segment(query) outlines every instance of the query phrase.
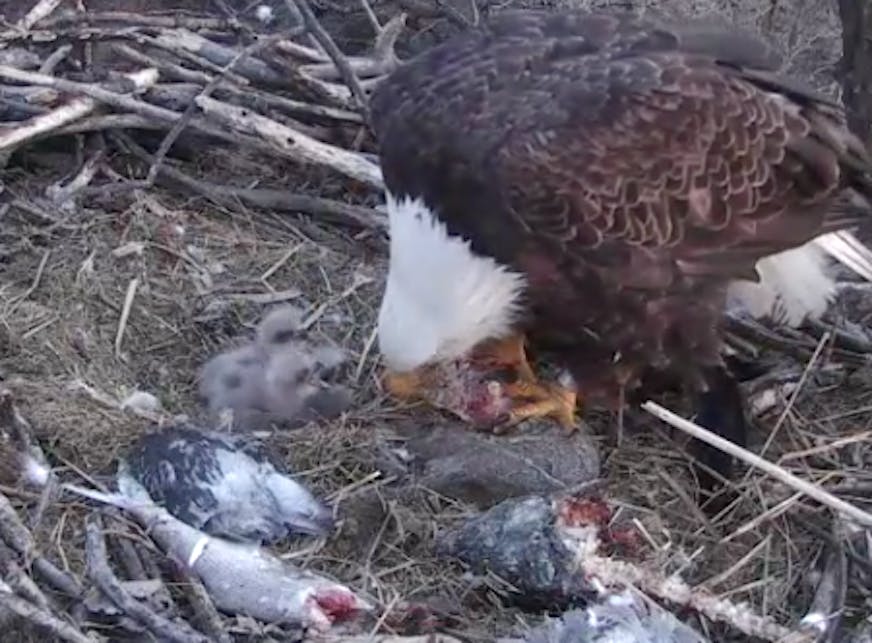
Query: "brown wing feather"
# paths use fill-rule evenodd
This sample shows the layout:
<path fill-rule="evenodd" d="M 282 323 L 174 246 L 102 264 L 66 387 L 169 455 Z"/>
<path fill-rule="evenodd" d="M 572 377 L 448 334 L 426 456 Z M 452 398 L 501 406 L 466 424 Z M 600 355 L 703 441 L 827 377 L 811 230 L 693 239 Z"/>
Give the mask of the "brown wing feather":
<path fill-rule="evenodd" d="M 800 106 L 781 96 L 760 91 L 738 74 L 726 73 L 703 60 L 671 54 L 640 59 L 645 74 L 658 74 L 660 81 L 649 90 L 612 93 L 609 116 L 593 120 L 582 105 L 583 119 L 570 116 L 550 129 L 550 136 L 529 132 L 510 132 L 495 156 L 496 177 L 512 187 L 505 200 L 527 228 L 559 241 L 569 252 L 600 248 L 619 253 L 619 247 L 647 249 L 650 261 L 674 261 L 679 271 L 686 268 L 695 274 L 719 274 L 735 260 L 735 272 L 745 272 L 762 255 L 786 249 L 828 229 L 827 211 L 824 207 L 847 183 L 841 158 L 845 151 L 816 135 Z M 632 77 L 636 71 L 633 62 L 622 61 L 619 73 Z M 531 177 L 538 183 L 534 189 L 528 187 Z M 580 138 L 596 144 L 578 144 Z"/>
<path fill-rule="evenodd" d="M 374 125 L 381 141 L 382 162 L 389 190 L 411 190 L 444 207 L 441 213 L 454 230 L 472 237 L 487 251 L 510 258 L 505 229 L 489 228 L 473 215 L 484 208 L 509 211 L 520 228 L 591 265 L 609 266 L 609 280 L 649 288 L 665 288 L 687 276 L 749 277 L 759 257 L 791 247 L 830 229 L 853 222 L 842 214 L 830 216 L 827 207 L 842 189 L 855 186 L 868 193 L 867 159 L 858 141 L 847 132 L 842 110 L 808 88 L 776 76 L 774 58 L 762 43 L 739 32 L 693 25 L 675 26 L 622 15 L 613 16 L 580 12 L 505 12 L 482 30 L 468 33 L 408 64 L 380 87 L 373 100 Z"/>

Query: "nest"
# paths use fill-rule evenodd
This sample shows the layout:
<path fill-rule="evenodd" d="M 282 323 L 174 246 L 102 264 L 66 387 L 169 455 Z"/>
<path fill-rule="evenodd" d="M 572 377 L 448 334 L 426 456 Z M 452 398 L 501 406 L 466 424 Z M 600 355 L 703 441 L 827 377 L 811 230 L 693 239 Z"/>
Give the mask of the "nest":
<path fill-rule="evenodd" d="M 306 308 L 309 328 L 338 342 L 354 357 L 355 407 L 340 420 L 271 436 L 272 444 L 314 489 L 345 507 L 391 483 L 379 459 L 399 423 L 440 421 L 419 411 L 397 408 L 379 389 L 373 331 L 386 257 L 385 217 L 379 208 L 382 181 L 366 119 L 367 91 L 402 58 L 478 18 L 463 2 L 331 3 L 316 14 L 306 2 L 264 4 L 267 10 L 233 11 L 222 2 L 149 3 L 65 11 L 57 0 L 43 0 L 10 15 L 0 32 L 0 156 L 5 163 L 1 204 L 0 375 L 58 475 L 94 482 L 112 471 L 116 459 L 153 419 L 132 413 L 122 402 L 135 390 L 152 392 L 168 412 L 197 415 L 195 373 L 207 358 L 253 328 L 267 305 L 290 300 Z M 863 534 L 850 531 L 827 507 L 753 469 L 738 481 L 739 499 L 714 520 L 698 512 L 682 436 L 640 414 L 603 467 L 609 498 L 634 520 L 665 569 L 679 571 L 685 582 L 793 629 L 813 606 L 853 624 L 867 615 L 870 568 Z M 860 506 L 869 487 L 870 402 L 868 306 L 861 286 L 850 285 L 830 318 L 790 333 L 737 320 L 731 330 L 737 347 L 775 364 L 769 376 L 747 385 L 761 431 L 752 450 L 794 474 Z M 471 581 L 462 568 L 435 557 L 433 535 L 469 515 L 473 507 L 421 487 L 402 501 L 386 501 L 374 535 L 364 540 L 350 528 L 329 542 L 289 547 L 286 555 L 374 597 L 382 613 L 373 630 L 381 636 L 422 633 L 401 618 L 413 604 L 427 604 L 428 628 L 468 641 L 489 641 L 523 631 L 539 617 L 500 606 L 503 587 L 494 579 Z M 107 515 L 97 536 L 84 501 L 54 500 L 8 485 L 0 487 L 1 560 L 0 615 L 15 614 L 21 640 L 94 640 L 115 634 L 81 618 L 74 596 L 93 586 L 113 597 L 111 578 L 160 578 L 160 561 L 145 533 L 116 515 Z M 824 89 L 832 89 L 819 62 L 838 58 L 838 31 L 806 39 L 798 16 L 820 11 L 827 29 L 836 24 L 829 10 L 807 3 L 795 15 L 775 4 L 755 19 L 787 47 L 792 68 L 814 59 Z M 217 614 L 194 584 L 167 592 L 189 632 L 265 640 L 293 637 L 269 625 Z M 718 640 L 748 640 L 733 628 L 692 615 L 698 628 Z M 138 607 L 115 603 L 139 628 L 159 632 Z M 593 429 L 613 424 L 614 417 L 591 414 Z M 110 535 L 111 557 L 104 551 L 103 531 Z M 837 580 L 822 594 L 820 578 Z M 846 560 L 854 571 L 836 577 Z"/>

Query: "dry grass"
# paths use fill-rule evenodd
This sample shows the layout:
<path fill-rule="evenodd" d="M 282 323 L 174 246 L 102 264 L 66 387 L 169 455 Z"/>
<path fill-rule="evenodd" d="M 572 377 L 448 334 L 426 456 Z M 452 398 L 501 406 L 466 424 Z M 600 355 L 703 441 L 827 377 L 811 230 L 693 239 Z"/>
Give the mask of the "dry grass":
<path fill-rule="evenodd" d="M 69 213 L 39 209 L 44 189 L 74 169 L 72 149 L 33 148 L 3 175 L 6 194 L 38 206 L 30 211 L 13 206 L 3 215 L 0 233 L 0 370 L 52 458 L 89 475 L 108 474 L 117 455 L 148 425 L 70 385 L 77 380 L 117 401 L 137 388 L 155 393 L 170 412 L 197 415 L 194 376 L 204 360 L 251 329 L 265 309 L 248 295 L 277 293 L 292 296 L 315 316 L 314 328 L 344 345 L 359 366 L 355 407 L 344 420 L 272 437 L 273 446 L 320 492 L 338 499 L 340 515 L 360 491 L 382 485 L 376 454 L 395 421 L 411 416 L 381 397 L 375 384 L 377 354 L 369 348 L 385 260 L 384 243 L 374 236 L 300 217 L 260 211 L 226 210 L 207 201 L 158 188 L 85 202 L 87 206 Z M 694 582 L 709 582 L 712 590 L 745 602 L 785 623 L 795 623 L 805 610 L 814 588 L 813 563 L 830 529 L 830 515 L 799 498 L 790 499 L 790 492 L 753 473 L 741 482 L 742 498 L 724 518 L 709 522 L 694 510 L 686 459 L 663 427 L 648 419 L 606 462 L 609 497 L 637 514 L 664 559 Z M 460 519 L 470 509 L 423 491 L 407 504 L 392 504 L 374 542 L 362 542 L 346 528 L 331 542 L 306 545 L 295 557 L 373 595 L 385 606 L 429 596 L 441 596 L 458 616 L 454 628 L 470 640 L 487 641 L 532 617 L 510 610 L 498 610 L 487 593 L 475 592 L 461 570 L 435 560 L 431 548 L 434 532 Z M 869 458 L 872 388 L 867 367 L 841 379 L 810 378 L 779 421 L 780 410 L 760 422 L 759 444 L 779 427 L 766 456 L 818 483 L 871 488 L 864 469 Z M 786 52 L 791 70 L 801 70 L 817 86 L 834 92 L 831 68 L 839 56 L 838 23 L 827 4 L 811 1 L 778 4 L 774 12 L 757 1 L 737 0 L 720 12 L 768 33 Z M 355 202 L 374 201 L 374 196 L 345 195 L 343 186 L 321 171 L 245 156 L 225 149 L 209 151 L 185 162 L 185 171 L 213 182 L 286 187 Z M 47 555 L 64 567 L 81 571 L 84 506 L 65 502 L 45 516 L 39 535 Z M 138 285 L 117 353 L 116 340 L 126 293 L 135 279 Z M 854 619 L 869 612 L 868 596 L 854 592 L 847 609 Z M 842 313 L 863 323 L 869 309 L 847 304 Z M 110 163 L 119 174 L 131 175 L 131 160 L 117 156 Z M 693 12 L 709 12 L 714 0 L 691 1 Z M 655 4 L 660 9 L 687 8 L 689 0 Z M 593 414 L 594 426 L 613 419 Z M 118 248 L 136 249 L 129 254 L 115 257 Z"/>
<path fill-rule="evenodd" d="M 369 349 L 384 260 L 382 245 L 366 235 L 272 213 L 230 213 L 197 199 L 188 199 L 157 188 L 119 198 L 116 208 L 78 211 L 70 215 L 47 211 L 43 221 L 13 207 L 7 215 L 3 241 L 16 238 L 27 248 L 9 257 L 0 294 L 0 326 L 4 331 L 0 370 L 51 459 L 92 475 L 112 473 L 116 458 L 149 424 L 94 398 L 120 401 L 137 388 L 155 393 L 169 412 L 198 417 L 195 376 L 205 359 L 251 331 L 266 308 L 249 297 L 274 294 L 277 302 L 290 296 L 314 317 L 313 329 L 343 344 L 357 366 L 357 403 L 343 421 L 274 436 L 271 445 L 321 494 L 340 499 L 339 512 L 361 492 L 381 484 L 374 455 L 398 414 L 379 394 L 375 385 L 375 354 Z M 413 507 L 394 507 L 385 526 L 372 546 L 342 532 L 334 541 L 293 555 L 373 594 L 384 606 L 423 595 L 459 596 L 467 589 L 458 571 L 449 571 L 429 553 L 433 527 L 443 517 L 451 521 L 464 511 L 449 501 L 432 495 Z M 43 537 L 48 556 L 80 573 L 85 507 L 73 502 L 46 516 Z M 38 203 L 41 191 L 61 174 L 31 167 L 26 172 L 9 172 L 5 189 L 17 198 Z M 229 159 L 218 153 L 199 160 L 197 173 L 215 182 L 257 175 L 244 159 Z M 272 166 L 257 174 L 264 183 L 283 185 L 317 181 L 319 195 L 332 191 L 322 178 L 301 176 L 298 168 Z M 133 279 L 139 283 L 117 355 L 115 345 L 126 293 Z M 487 641 L 488 608 L 468 614 Z M 138 244 L 142 251 L 116 258 L 112 251 Z M 90 392 L 72 383 L 83 382 Z"/>

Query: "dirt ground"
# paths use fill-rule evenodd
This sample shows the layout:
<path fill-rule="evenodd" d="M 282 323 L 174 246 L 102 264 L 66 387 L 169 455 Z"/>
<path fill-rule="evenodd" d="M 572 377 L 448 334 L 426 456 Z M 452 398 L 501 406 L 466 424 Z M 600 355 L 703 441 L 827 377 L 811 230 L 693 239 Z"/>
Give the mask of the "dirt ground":
<path fill-rule="evenodd" d="M 337 503 L 337 515 L 348 517 L 337 535 L 325 542 L 294 543 L 293 559 L 373 595 L 384 607 L 407 601 L 431 601 L 448 615 L 446 630 L 469 641 L 489 641 L 537 621 L 537 615 L 497 607 L 499 590 L 434 557 L 434 535 L 477 510 L 473 505 L 424 488 L 404 500 L 389 499 L 371 515 L 361 514 L 355 503 L 391 487 L 391 475 L 382 468 L 384 449 L 402 443 L 412 431 L 448 421 L 433 413 L 397 406 L 378 392 L 378 356 L 371 340 L 386 261 L 384 234 L 284 212 L 223 206 L 166 185 L 114 194 L 94 193 L 67 212 L 49 208 L 45 189 L 74 173 L 83 152 L 70 138 L 49 140 L 17 154 L 2 173 L 3 192 L 18 204 L 0 213 L 0 379 L 12 389 L 22 412 L 34 423 L 37 438 L 64 475 L 110 475 L 117 457 L 149 424 L 107 403 L 140 389 L 155 394 L 168 412 L 200 417 L 195 378 L 199 367 L 212 355 L 249 335 L 269 304 L 292 300 L 316 318 L 314 330 L 342 344 L 352 356 L 355 404 L 341 420 L 272 435 L 268 441 L 315 491 Z M 744 496 L 727 514 L 712 522 L 695 511 L 683 437 L 636 413 L 627 419 L 630 429 L 618 450 L 606 445 L 603 437 L 616 419 L 592 409 L 588 416 L 592 439 L 600 448 L 608 499 L 638 517 L 651 544 L 687 578 L 790 626 L 805 614 L 816 586 L 816 564 L 833 532 L 831 514 L 761 474 L 750 473 L 739 483 Z M 847 363 L 828 344 L 811 360 L 822 329 L 808 328 L 762 349 L 780 368 L 808 372 L 791 394 L 780 393 L 774 409 L 757 418 L 752 447 L 757 453 L 771 439 L 765 457 L 862 505 L 868 478 L 872 389 L 868 355 L 856 349 Z M 705 14 L 714 8 L 770 35 L 786 51 L 790 68 L 831 93 L 838 88 L 833 72 L 840 46 L 837 15 L 820 2 L 767 3 L 678 0 L 657 7 Z M 190 149 L 181 144 L 172 152 L 188 174 L 216 184 L 281 188 L 376 207 L 380 195 L 363 190 L 352 192 L 330 172 L 226 148 Z M 50 508 L 37 533 L 46 555 L 62 567 L 81 573 L 85 504 L 67 500 Z M 872 308 L 862 290 L 844 297 L 831 315 L 833 322 L 868 329 Z M 844 611 L 851 622 L 869 614 L 869 593 L 852 588 Z M 412 21 L 404 51 L 426 46 L 445 22 L 424 29 Z M 121 176 L 138 176 L 143 167 L 113 149 L 106 164 Z M 359 11 L 328 12 L 324 22 L 341 37 L 343 20 L 355 25 Z M 129 293 L 133 293 L 131 312 L 119 337 L 119 322 Z M 27 493 L 3 488 L 20 503 L 34 500 Z M 395 5 L 372 3 L 383 16 Z M 685 410 L 680 400 L 666 400 L 675 410 Z M 15 3 L 0 3 L 8 18 Z M 469 3 L 455 2 L 462 13 Z"/>

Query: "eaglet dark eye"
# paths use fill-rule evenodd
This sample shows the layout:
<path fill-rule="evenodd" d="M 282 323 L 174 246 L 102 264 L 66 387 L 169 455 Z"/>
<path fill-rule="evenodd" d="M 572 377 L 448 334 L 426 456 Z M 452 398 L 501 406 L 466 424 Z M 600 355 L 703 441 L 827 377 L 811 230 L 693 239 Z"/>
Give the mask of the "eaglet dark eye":
<path fill-rule="evenodd" d="M 294 380 L 296 384 L 301 384 L 310 378 L 312 371 L 310 368 L 303 368 L 298 371 L 295 375 Z"/>
<path fill-rule="evenodd" d="M 226 375 L 223 379 L 225 386 L 229 389 L 235 389 L 240 387 L 242 383 L 242 377 L 237 373 L 231 373 Z"/>
<path fill-rule="evenodd" d="M 273 344 L 285 344 L 299 336 L 298 330 L 290 329 L 280 331 L 276 332 L 273 337 Z"/>

